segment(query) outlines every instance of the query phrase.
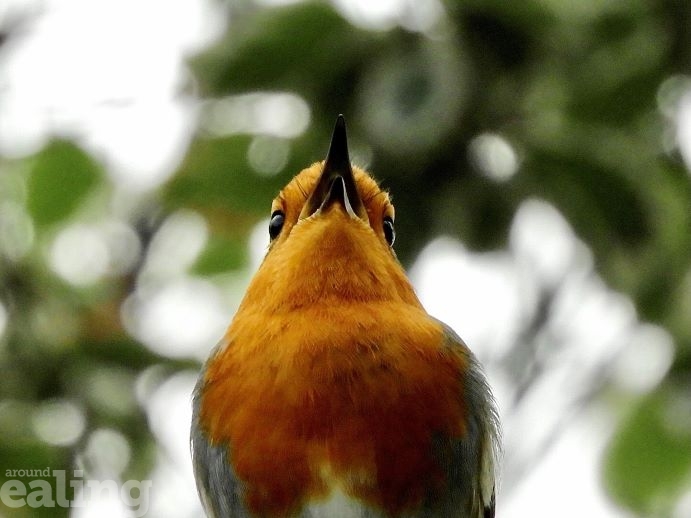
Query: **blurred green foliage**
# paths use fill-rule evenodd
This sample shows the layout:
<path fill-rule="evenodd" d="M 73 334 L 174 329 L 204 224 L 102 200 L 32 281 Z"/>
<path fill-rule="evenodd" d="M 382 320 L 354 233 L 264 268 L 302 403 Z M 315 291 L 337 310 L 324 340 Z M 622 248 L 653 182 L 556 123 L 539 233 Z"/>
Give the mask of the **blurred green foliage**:
<path fill-rule="evenodd" d="M 665 326 L 676 342 L 675 363 L 654 393 L 624 401 L 620 428 L 604 460 L 604 483 L 618 503 L 643 516 L 668 516 L 691 474 L 691 422 L 670 427 L 669 405 L 691 395 L 691 180 L 677 152 L 664 147 L 665 120 L 658 107 L 661 86 L 671 77 L 688 72 L 691 61 L 691 20 L 686 2 L 639 0 L 630 2 L 445 1 L 445 14 L 425 32 L 398 27 L 372 29 L 354 26 L 326 2 L 304 2 L 272 9 L 246 2 L 232 3 L 226 35 L 189 62 L 200 97 L 210 100 L 256 92 L 292 92 L 307 102 L 311 118 L 306 132 L 287 139 L 288 155 L 276 175 L 259 175 L 247 158 L 257 134 L 216 135 L 200 124 L 176 173 L 127 220 L 139 237 L 142 255 L 126 269 L 86 286 L 73 286 L 51 271 L 48 251 L 61 225 L 95 221 L 109 216 L 112 186 L 103 164 L 82 150 L 78 141 L 53 140 L 34 156 L 0 161 L 0 301 L 9 318 L 0 342 L 0 466 L 47 466 L 67 470 L 84 449 L 90 431 L 104 427 L 120 431 L 134 451 L 124 478 L 144 478 L 153 465 L 154 443 L 145 414 L 134 394 L 134 382 L 148 369 L 157 368 L 157 378 L 198 365 L 194 360 L 168 358 L 145 347 L 123 327 L 120 308 L 136 287 L 152 239 L 165 215 L 186 207 L 205 217 L 211 236 L 189 273 L 215 279 L 248 266 L 247 240 L 254 225 L 268 214 L 270 200 L 292 175 L 324 155 L 335 115 L 345 113 L 356 161 L 368 166 L 393 194 L 397 209 L 397 253 L 407 266 L 432 236 L 449 233 L 478 251 L 505 247 L 512 218 L 522 201 L 535 196 L 556 206 L 594 253 L 596 268 L 611 286 L 631 296 L 642 319 Z M 33 423 L 42 406 L 57 401 L 72 404 L 83 414 L 86 430 L 64 444 L 37 437 Z M 481 134 L 498 134 L 512 146 L 520 163 L 518 173 L 502 180 L 488 176 L 468 152 L 470 144 Z M 34 514 L 59 515 L 64 509 L 31 510 Z"/>
<path fill-rule="evenodd" d="M 78 206 L 91 189 L 101 180 L 102 171 L 99 165 L 89 156 L 73 143 L 65 141 L 54 141 L 44 148 L 35 158 L 34 163 L 30 165 L 31 170 L 27 182 L 27 210 L 37 225 L 44 225 L 58 222 L 69 216 Z"/>
<path fill-rule="evenodd" d="M 688 398 L 688 386 L 675 388 L 666 387 L 643 399 L 632 414 L 624 420 L 620 432 L 611 445 L 606 473 L 606 485 L 614 497 L 646 515 L 664 515 L 668 513 L 667 503 L 678 496 L 680 484 L 688 475 L 691 455 L 691 430 L 683 420 L 685 402 Z"/>

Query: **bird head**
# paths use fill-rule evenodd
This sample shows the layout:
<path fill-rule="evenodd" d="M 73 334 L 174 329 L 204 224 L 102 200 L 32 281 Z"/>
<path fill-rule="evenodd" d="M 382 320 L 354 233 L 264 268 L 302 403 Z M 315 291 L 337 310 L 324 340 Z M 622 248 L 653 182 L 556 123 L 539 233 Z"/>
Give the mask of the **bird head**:
<path fill-rule="evenodd" d="M 266 255 L 246 294 L 246 301 L 276 310 L 299 307 L 332 298 L 348 301 L 395 300 L 420 305 L 393 251 L 395 211 L 388 195 L 366 171 L 352 165 L 349 156 L 344 116 L 339 116 L 335 126 L 327 158 L 308 167 L 295 176 L 272 202 L 269 230 L 271 241 Z"/>

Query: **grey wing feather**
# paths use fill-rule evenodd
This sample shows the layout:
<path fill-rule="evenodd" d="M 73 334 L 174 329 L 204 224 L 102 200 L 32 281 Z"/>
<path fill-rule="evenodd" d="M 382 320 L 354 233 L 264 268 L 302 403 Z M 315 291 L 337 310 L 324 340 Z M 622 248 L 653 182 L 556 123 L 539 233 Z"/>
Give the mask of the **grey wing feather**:
<path fill-rule="evenodd" d="M 464 516 L 471 518 L 495 518 L 495 489 L 500 452 L 501 436 L 499 420 L 494 400 L 479 362 L 463 341 L 449 326 L 440 322 L 444 329 L 445 345 L 451 349 L 453 353 L 462 355 L 467 361 L 469 367 L 462 391 L 468 411 L 467 435 L 452 447 L 452 464 L 449 473 L 453 485 L 457 488 L 462 488 L 460 497 L 466 508 Z M 479 473 L 479 478 L 473 478 L 475 473 Z"/>
<path fill-rule="evenodd" d="M 213 518 L 221 518 L 234 517 L 241 518 L 249 516 L 242 501 L 240 484 L 232 470 L 228 455 L 228 445 L 212 445 L 203 429 L 199 426 L 199 414 L 201 403 L 201 394 L 203 386 L 203 375 L 195 388 L 193 398 L 193 415 L 191 431 L 191 446 L 194 471 L 199 496 L 208 517 Z"/>

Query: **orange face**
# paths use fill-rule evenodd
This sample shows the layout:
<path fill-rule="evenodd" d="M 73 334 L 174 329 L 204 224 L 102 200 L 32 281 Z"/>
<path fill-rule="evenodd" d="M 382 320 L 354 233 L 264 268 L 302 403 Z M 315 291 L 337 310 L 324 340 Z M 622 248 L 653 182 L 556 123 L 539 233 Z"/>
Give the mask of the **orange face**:
<path fill-rule="evenodd" d="M 285 224 L 282 232 L 271 244 L 272 246 L 285 241 L 293 226 L 297 224 L 306 203 L 320 178 L 325 162 L 318 162 L 296 175 L 274 200 L 271 207 L 272 214 L 279 210 L 285 212 Z M 393 221 L 395 214 L 394 208 L 390 201 L 389 197 L 365 171 L 357 167 L 353 167 L 353 174 L 358 193 L 366 210 L 367 223 L 380 238 L 382 243 L 388 247 L 383 228 L 384 217 L 389 217 Z"/>
<path fill-rule="evenodd" d="M 362 216 L 353 217 L 337 203 L 307 216 L 303 212 L 310 194 L 314 190 L 323 166 L 318 163 L 303 171 L 292 180 L 272 203 L 272 214 L 282 213 L 284 220 L 282 230 L 272 241 L 265 259 L 247 291 L 243 305 L 270 307 L 272 311 L 324 303 L 324 299 L 332 297 L 348 300 L 402 300 L 414 305 L 420 305 L 386 238 L 384 224 L 387 219 L 392 226 L 394 210 L 386 193 L 361 169 L 354 168 L 354 177 L 363 206 Z"/>

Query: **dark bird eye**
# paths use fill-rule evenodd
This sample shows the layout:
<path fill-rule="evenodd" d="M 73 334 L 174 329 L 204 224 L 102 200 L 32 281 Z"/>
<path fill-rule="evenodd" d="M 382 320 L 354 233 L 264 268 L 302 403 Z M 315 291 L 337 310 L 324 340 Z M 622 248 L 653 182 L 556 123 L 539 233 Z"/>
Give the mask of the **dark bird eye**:
<path fill-rule="evenodd" d="M 393 219 L 389 216 L 385 216 L 383 220 L 383 229 L 385 238 L 390 247 L 392 246 L 395 240 L 396 235 L 395 232 Z"/>
<path fill-rule="evenodd" d="M 285 218 L 283 211 L 277 210 L 272 213 L 269 224 L 269 229 L 270 239 L 273 240 L 279 235 L 283 227 Z"/>

